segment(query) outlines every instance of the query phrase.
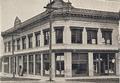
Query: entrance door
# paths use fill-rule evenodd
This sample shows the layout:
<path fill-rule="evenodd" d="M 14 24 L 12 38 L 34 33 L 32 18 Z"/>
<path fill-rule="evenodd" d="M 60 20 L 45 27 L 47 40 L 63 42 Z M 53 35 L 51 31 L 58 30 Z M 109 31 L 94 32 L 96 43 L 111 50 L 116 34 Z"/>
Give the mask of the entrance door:
<path fill-rule="evenodd" d="M 64 53 L 57 53 L 56 56 L 56 76 L 61 76 L 59 77 L 64 76 Z"/>

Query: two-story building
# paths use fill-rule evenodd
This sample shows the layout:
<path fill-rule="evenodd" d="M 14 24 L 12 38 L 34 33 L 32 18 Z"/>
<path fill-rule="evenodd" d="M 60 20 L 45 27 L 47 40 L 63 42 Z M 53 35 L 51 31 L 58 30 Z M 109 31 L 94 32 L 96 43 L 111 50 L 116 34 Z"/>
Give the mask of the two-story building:
<path fill-rule="evenodd" d="M 52 69 L 52 76 L 55 77 L 59 76 L 70 77 L 80 77 L 87 76 L 85 77 L 100 76 L 119 76 L 119 68 L 120 64 L 119 55 L 118 43 L 119 29 L 119 13 L 117 12 L 100 11 L 96 10 L 82 9 L 74 8 L 71 4 L 70 2 L 65 2 L 61 0 L 52 0 L 54 1 L 46 6 L 53 5 L 51 6 L 58 9 L 52 12 L 52 56 L 51 54 L 52 60 L 51 58 L 52 65 L 51 63 Z M 18 75 L 23 68 L 23 70 L 24 75 L 36 75 L 45 76 L 49 75 L 49 63 L 50 65 L 49 58 L 49 43 L 50 35 L 49 37 L 50 32 L 49 17 L 49 9 L 46 9 L 46 11 L 38 15 L 23 22 L 17 17 L 16 16 L 15 22 L 13 27 L 1 33 L 4 41 L 4 47 L 3 66 L 2 71 L 6 73 L 12 74 L 14 72 Z"/>

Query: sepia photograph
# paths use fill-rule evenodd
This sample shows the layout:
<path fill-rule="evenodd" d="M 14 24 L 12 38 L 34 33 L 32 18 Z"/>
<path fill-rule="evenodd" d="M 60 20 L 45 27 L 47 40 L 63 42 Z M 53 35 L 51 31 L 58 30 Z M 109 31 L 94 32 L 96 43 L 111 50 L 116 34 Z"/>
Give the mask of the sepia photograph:
<path fill-rule="evenodd" d="M 0 83 L 120 83 L 120 0 L 0 0 Z"/>

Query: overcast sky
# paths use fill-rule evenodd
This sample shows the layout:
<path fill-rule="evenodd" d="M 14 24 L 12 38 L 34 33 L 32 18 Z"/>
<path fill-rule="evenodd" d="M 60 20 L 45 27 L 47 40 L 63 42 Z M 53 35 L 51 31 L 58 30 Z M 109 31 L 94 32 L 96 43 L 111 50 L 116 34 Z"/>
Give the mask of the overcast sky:
<path fill-rule="evenodd" d="M 50 1 L 48 0 L 1 0 L 2 2 L 2 8 L 0 9 L 2 9 L 1 13 L 2 11 L 1 15 L 2 13 L 1 23 L 2 31 L 6 30 L 7 29 L 12 27 L 13 26 L 15 17 L 17 16 L 22 20 L 20 21 L 24 21 L 40 13 L 46 9 L 42 8 Z M 113 11 L 117 12 L 120 8 L 120 1 L 118 0 L 108 0 L 110 1 L 106 0 L 107 1 L 103 0 L 70 0 L 70 1 L 74 7 L 81 8 L 93 9 L 102 10 L 109 11 Z M 68 0 L 63 0 L 66 1 Z"/>
<path fill-rule="evenodd" d="M 46 4 L 50 1 L 48 0 L 0 0 L 0 32 L 3 31 L 4 31 L 12 27 L 13 27 L 14 21 L 16 16 L 18 16 L 21 20 L 22 22 L 38 14 L 39 14 L 45 10 L 43 7 L 47 5 Z M 120 0 L 70 0 L 70 1 L 74 7 L 79 8 L 91 9 L 105 11 L 109 11 L 118 12 L 120 9 Z M 2 54 L 1 51 L 2 53 L 3 44 L 1 42 L 2 42 L 2 38 L 0 37 L 0 47 L 1 47 L 0 51 L 0 55 L 2 55 Z M 65 0 L 63 1 L 67 1 L 69 0 Z"/>

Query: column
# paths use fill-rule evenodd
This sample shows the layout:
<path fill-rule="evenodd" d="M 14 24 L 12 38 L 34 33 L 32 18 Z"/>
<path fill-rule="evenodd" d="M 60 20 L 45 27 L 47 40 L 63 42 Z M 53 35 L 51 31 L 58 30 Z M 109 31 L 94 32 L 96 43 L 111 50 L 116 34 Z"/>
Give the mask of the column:
<path fill-rule="evenodd" d="M 65 77 L 72 77 L 72 53 L 70 52 L 65 52 L 64 55 L 64 64 L 65 68 L 64 66 L 65 70 Z"/>
<path fill-rule="evenodd" d="M 11 73 L 11 57 L 9 55 L 9 73 Z"/>
<path fill-rule="evenodd" d="M 116 75 L 119 76 L 120 76 L 120 53 L 116 53 Z"/>
<path fill-rule="evenodd" d="M 24 48 L 23 47 L 22 42 L 22 36 L 20 39 L 20 49 Z"/>
<path fill-rule="evenodd" d="M 19 70 L 18 60 L 18 56 L 16 56 L 16 74 L 18 74 Z"/>
<path fill-rule="evenodd" d="M 2 73 L 4 73 L 4 57 L 2 57 Z"/>
<path fill-rule="evenodd" d="M 33 41 L 32 45 L 33 43 L 33 48 L 37 47 L 36 46 L 36 42 L 35 33 L 33 33 L 33 38 L 32 41 L 33 39 L 32 43 Z"/>
<path fill-rule="evenodd" d="M 83 38 L 82 41 L 83 39 L 83 44 L 87 44 L 87 32 L 85 27 L 83 30 L 83 35 L 82 33 Z"/>
<path fill-rule="evenodd" d="M 29 45 L 28 42 L 29 44 L 28 36 L 27 34 L 26 37 L 26 49 L 30 48 L 29 47 Z"/>
<path fill-rule="evenodd" d="M 55 53 L 52 53 L 52 58 L 51 56 L 52 60 L 51 62 L 52 64 L 51 63 L 52 68 L 52 76 L 54 79 L 55 75 Z"/>
<path fill-rule="evenodd" d="M 102 40 L 103 42 L 102 37 L 102 33 L 100 29 L 101 28 L 98 29 L 97 40 L 98 44 L 102 44 Z"/>
<path fill-rule="evenodd" d="M 66 44 L 71 44 L 71 34 L 70 25 L 70 21 L 66 21 L 66 25 L 63 31 L 63 43 Z"/>
<path fill-rule="evenodd" d="M 27 56 L 27 74 L 29 74 L 29 55 L 25 55 Z"/>
<path fill-rule="evenodd" d="M 56 44 L 56 40 L 55 33 L 55 29 L 53 27 L 52 32 L 52 44 Z"/>
<path fill-rule="evenodd" d="M 41 76 L 43 76 L 43 54 L 41 54 Z"/>
<path fill-rule="evenodd" d="M 93 62 L 93 52 L 89 52 L 88 55 L 88 64 L 89 68 L 88 66 L 89 72 L 89 76 L 93 76 L 94 75 L 94 71 Z"/>
<path fill-rule="evenodd" d="M 35 76 L 35 65 L 36 67 L 35 62 L 35 53 L 33 56 L 33 73 Z"/>
<path fill-rule="evenodd" d="M 42 46 L 43 48 L 44 44 L 44 36 L 43 31 L 41 31 L 40 40 L 40 46 Z"/>

